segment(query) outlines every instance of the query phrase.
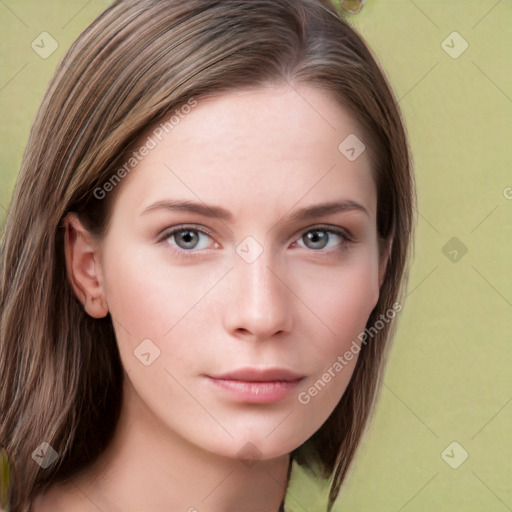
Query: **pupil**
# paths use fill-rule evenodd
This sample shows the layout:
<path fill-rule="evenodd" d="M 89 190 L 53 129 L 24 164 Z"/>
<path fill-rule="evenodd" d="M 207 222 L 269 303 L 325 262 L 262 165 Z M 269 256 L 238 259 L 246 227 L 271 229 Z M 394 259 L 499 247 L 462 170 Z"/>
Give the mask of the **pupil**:
<path fill-rule="evenodd" d="M 182 232 L 182 238 L 186 245 L 190 245 L 193 241 L 194 237 L 194 233 L 188 230 Z"/>
<path fill-rule="evenodd" d="M 312 231 L 307 235 L 310 242 L 314 244 L 318 244 L 319 242 L 323 247 L 322 242 L 323 242 L 325 246 L 326 238 L 326 233 L 323 231 Z"/>

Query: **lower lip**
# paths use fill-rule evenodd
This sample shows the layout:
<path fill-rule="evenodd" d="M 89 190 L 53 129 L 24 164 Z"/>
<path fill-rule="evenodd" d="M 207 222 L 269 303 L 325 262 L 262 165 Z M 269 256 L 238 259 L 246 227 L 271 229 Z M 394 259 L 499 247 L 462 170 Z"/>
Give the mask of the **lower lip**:
<path fill-rule="evenodd" d="M 303 379 L 299 379 L 292 381 L 281 381 L 253 382 L 225 379 L 218 379 L 209 377 L 209 380 L 217 387 L 225 391 L 233 398 L 240 401 L 255 403 L 269 403 L 281 400 L 289 396 L 296 389 L 298 385 Z"/>

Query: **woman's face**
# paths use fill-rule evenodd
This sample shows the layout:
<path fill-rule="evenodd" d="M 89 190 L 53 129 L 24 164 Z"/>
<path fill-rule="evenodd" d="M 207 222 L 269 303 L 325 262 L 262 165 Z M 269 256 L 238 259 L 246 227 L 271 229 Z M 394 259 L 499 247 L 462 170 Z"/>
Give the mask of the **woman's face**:
<path fill-rule="evenodd" d="M 367 151 L 363 151 L 364 136 L 352 118 L 327 94 L 306 86 L 295 89 L 285 86 L 226 94 L 200 101 L 163 136 L 157 125 L 140 140 L 145 143 L 150 134 L 156 143 L 117 187 L 111 223 L 101 247 L 99 272 L 102 291 L 112 317 L 130 396 L 141 412 L 140 419 L 147 418 L 196 446 L 224 456 L 272 458 L 291 452 L 318 430 L 336 406 L 348 384 L 358 356 L 343 357 L 364 328 L 379 295 L 379 257 L 376 224 L 376 192 Z"/>

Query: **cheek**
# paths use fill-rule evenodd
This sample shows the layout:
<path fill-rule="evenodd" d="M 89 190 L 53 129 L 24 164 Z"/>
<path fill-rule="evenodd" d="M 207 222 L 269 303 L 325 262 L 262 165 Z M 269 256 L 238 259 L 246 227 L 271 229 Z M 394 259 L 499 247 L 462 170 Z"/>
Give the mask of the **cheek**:
<path fill-rule="evenodd" d="M 201 334 L 203 326 L 207 327 L 210 311 L 201 307 L 203 316 L 200 322 L 191 322 L 194 312 L 208 294 L 222 278 L 223 269 L 213 269 L 209 267 L 187 266 L 177 266 L 168 263 L 163 252 L 159 252 L 152 248 L 133 247 L 122 254 L 113 248 L 105 260 L 105 290 L 110 312 L 114 322 L 119 348 L 127 363 L 132 364 L 128 357 L 144 339 L 150 339 L 160 348 L 165 359 L 167 351 L 172 351 L 173 361 L 178 362 L 194 358 L 196 348 L 193 341 L 202 339 Z M 176 333 L 185 331 L 187 339 L 176 340 Z"/>
<path fill-rule="evenodd" d="M 344 333 L 350 332 L 352 336 L 357 332 L 364 330 L 368 318 L 377 303 L 379 295 L 378 274 L 378 268 L 377 263 L 373 264 L 371 262 L 367 265 L 358 265 L 344 273 L 336 282 L 331 293 L 330 307 L 329 311 L 334 322 L 334 330 L 344 338 Z"/>
<path fill-rule="evenodd" d="M 317 318 L 310 317 L 308 329 L 314 348 L 311 352 L 312 374 L 300 391 L 297 401 L 309 411 L 312 429 L 317 428 L 325 421 L 339 401 L 349 382 L 356 364 L 361 345 L 361 335 L 365 330 L 368 318 L 377 302 L 379 294 L 377 259 L 362 253 L 345 265 L 310 275 L 306 272 L 303 276 L 300 297 L 307 297 L 307 303 Z"/>
<path fill-rule="evenodd" d="M 372 251 L 360 251 L 355 253 L 343 263 L 336 267 L 324 268 L 314 268 L 306 266 L 296 272 L 302 277 L 297 286 L 299 295 L 317 316 L 323 326 L 322 331 L 331 335 L 325 338 L 325 348 L 334 350 L 341 349 L 344 342 L 364 329 L 368 318 L 378 300 L 379 295 L 378 272 L 378 261 Z"/>

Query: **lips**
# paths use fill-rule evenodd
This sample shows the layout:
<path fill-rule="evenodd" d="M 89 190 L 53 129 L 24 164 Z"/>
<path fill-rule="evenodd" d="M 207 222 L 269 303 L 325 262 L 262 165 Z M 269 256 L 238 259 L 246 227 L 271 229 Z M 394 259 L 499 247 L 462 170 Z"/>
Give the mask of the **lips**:
<path fill-rule="evenodd" d="M 236 402 L 259 404 L 278 402 L 287 398 L 295 392 L 299 384 L 305 377 L 286 368 L 269 368 L 265 369 L 245 367 L 217 375 L 206 375 L 207 379 L 216 390 L 222 392 L 222 396 Z"/>
<path fill-rule="evenodd" d="M 229 380 L 247 382 L 295 382 L 301 380 L 304 376 L 284 368 L 270 368 L 266 369 L 252 368 L 241 368 L 223 374 L 215 375 L 210 375 L 211 378 L 221 380 Z"/>

